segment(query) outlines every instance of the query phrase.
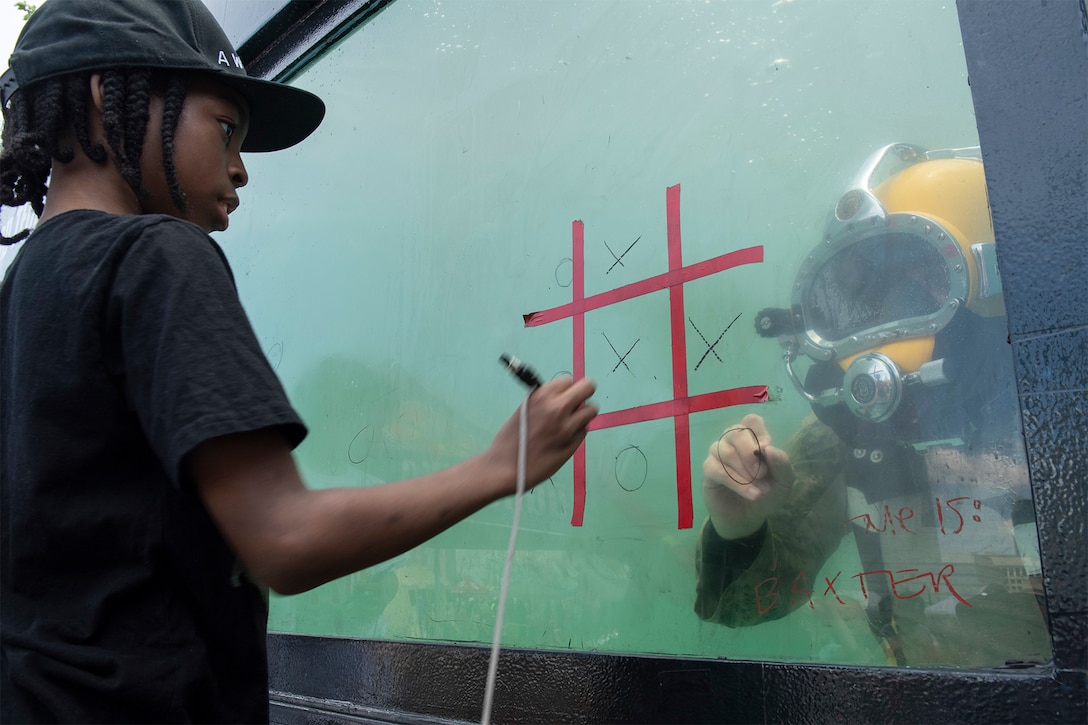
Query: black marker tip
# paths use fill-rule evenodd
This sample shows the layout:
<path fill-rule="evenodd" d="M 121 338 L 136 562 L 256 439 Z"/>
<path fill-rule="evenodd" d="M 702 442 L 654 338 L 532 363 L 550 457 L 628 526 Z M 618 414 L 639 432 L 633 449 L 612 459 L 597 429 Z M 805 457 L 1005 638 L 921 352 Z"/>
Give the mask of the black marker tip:
<path fill-rule="evenodd" d="M 514 356 L 503 354 L 500 357 L 500 362 L 504 365 L 519 379 L 528 386 L 533 388 L 541 386 L 543 384 L 535 372 L 527 365 Z"/>

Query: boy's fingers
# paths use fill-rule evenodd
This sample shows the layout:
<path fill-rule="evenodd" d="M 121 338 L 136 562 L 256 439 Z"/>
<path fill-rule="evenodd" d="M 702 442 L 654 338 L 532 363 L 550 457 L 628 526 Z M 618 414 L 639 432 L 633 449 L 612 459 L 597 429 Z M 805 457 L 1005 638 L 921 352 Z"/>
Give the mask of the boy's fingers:
<path fill-rule="evenodd" d="M 599 413 L 598 407 L 591 403 L 585 403 L 576 410 L 572 416 L 572 420 L 577 430 L 585 433 L 588 425 Z"/>
<path fill-rule="evenodd" d="M 597 389 L 592 380 L 587 379 L 575 380 L 567 375 L 548 382 L 533 392 L 533 396 L 540 396 L 540 402 L 544 407 L 539 410 L 551 420 L 560 441 L 567 441 L 576 448 L 585 437 L 589 423 L 595 418 L 599 411 L 597 406 L 587 401 Z M 534 415 L 530 407 L 530 416 Z"/>
<path fill-rule="evenodd" d="M 596 385 L 590 378 L 585 378 L 575 381 L 571 381 L 570 386 L 562 393 L 568 398 L 568 402 L 573 403 L 572 407 L 577 407 L 581 405 L 591 397 L 596 390 Z"/>
<path fill-rule="evenodd" d="M 581 405 L 592 396 L 596 389 L 595 383 L 587 377 L 576 381 L 568 375 L 549 381 L 533 392 L 534 396 L 556 397 L 560 406 L 572 411 Z"/>

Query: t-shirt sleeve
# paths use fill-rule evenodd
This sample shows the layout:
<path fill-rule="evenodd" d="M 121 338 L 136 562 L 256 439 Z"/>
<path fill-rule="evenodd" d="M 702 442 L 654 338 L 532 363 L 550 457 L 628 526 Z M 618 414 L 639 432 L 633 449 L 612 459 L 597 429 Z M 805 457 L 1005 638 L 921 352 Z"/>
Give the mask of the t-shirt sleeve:
<path fill-rule="evenodd" d="M 216 437 L 270 427 L 279 427 L 292 449 L 306 436 L 306 429 L 262 351 L 241 304 L 226 259 L 214 241 L 194 225 L 170 218 L 148 226 L 130 245 L 118 265 L 111 289 L 107 323 L 119 340 L 122 362 L 124 394 L 169 476 L 177 484 L 184 482 L 183 460 L 198 444 Z"/>

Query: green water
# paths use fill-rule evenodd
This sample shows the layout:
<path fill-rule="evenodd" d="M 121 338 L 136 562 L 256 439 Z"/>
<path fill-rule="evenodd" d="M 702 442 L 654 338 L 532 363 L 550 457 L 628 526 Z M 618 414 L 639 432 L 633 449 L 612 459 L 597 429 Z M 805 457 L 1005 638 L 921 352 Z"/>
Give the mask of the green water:
<path fill-rule="evenodd" d="M 315 487 L 372 485 L 434 470 L 481 450 L 524 392 L 498 365 L 498 354 L 509 351 L 530 362 L 546 377 L 574 369 L 571 321 L 526 329 L 522 315 L 571 302 L 572 221 L 585 223 L 585 295 L 604 293 L 667 271 L 666 189 L 679 184 L 683 265 L 750 247 L 762 247 L 763 262 L 727 270 L 684 285 L 689 392 L 696 394 L 744 386 L 768 386 L 770 401 L 691 415 L 690 450 L 676 452 L 672 418 L 595 431 L 587 440 L 587 490 L 584 525 L 573 527 L 574 485 L 571 465 L 527 496 L 502 636 L 504 646 L 741 659 L 867 663 L 885 662 L 865 623 L 862 592 L 846 586 L 842 604 L 817 601 L 782 620 L 740 630 L 700 622 L 694 614 L 694 547 L 705 512 L 694 480 L 694 528 L 678 528 L 677 459 L 688 458 L 697 477 L 710 442 L 746 412 L 760 412 L 774 428 L 791 431 L 808 411 L 781 370 L 779 346 L 753 334 L 752 315 L 762 307 L 787 304 L 794 271 L 859 165 L 874 149 L 897 140 L 938 148 L 978 144 L 955 7 L 949 2 L 532 2 L 398 0 L 294 80 L 324 97 L 330 111 L 318 133 L 292 151 L 247 159 L 251 182 L 223 240 L 262 344 L 312 432 L 296 453 L 308 483 Z M 297 633 L 394 640 L 490 643 L 514 502 L 504 500 L 407 555 L 300 596 L 273 599 L 271 629 Z M 673 398 L 669 292 L 662 290 L 586 314 L 585 363 L 605 412 Z M 856 552 L 848 537 L 824 571 L 859 571 Z"/>

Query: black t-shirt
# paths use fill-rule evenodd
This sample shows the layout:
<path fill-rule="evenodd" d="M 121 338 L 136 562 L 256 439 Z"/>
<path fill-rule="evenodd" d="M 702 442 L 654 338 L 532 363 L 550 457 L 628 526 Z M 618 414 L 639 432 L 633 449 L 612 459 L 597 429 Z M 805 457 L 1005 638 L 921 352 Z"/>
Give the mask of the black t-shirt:
<path fill-rule="evenodd" d="M 267 721 L 266 602 L 263 592 L 246 577 L 186 478 L 185 458 L 199 443 L 218 436 L 276 426 L 294 447 L 307 433 L 260 348 L 238 298 L 228 264 L 219 247 L 198 226 L 166 216 L 117 216 L 95 211 L 73 211 L 44 222 L 24 244 L 0 287 L 0 522 L 3 720 L 131 721 L 191 721 L 230 722 Z"/>

